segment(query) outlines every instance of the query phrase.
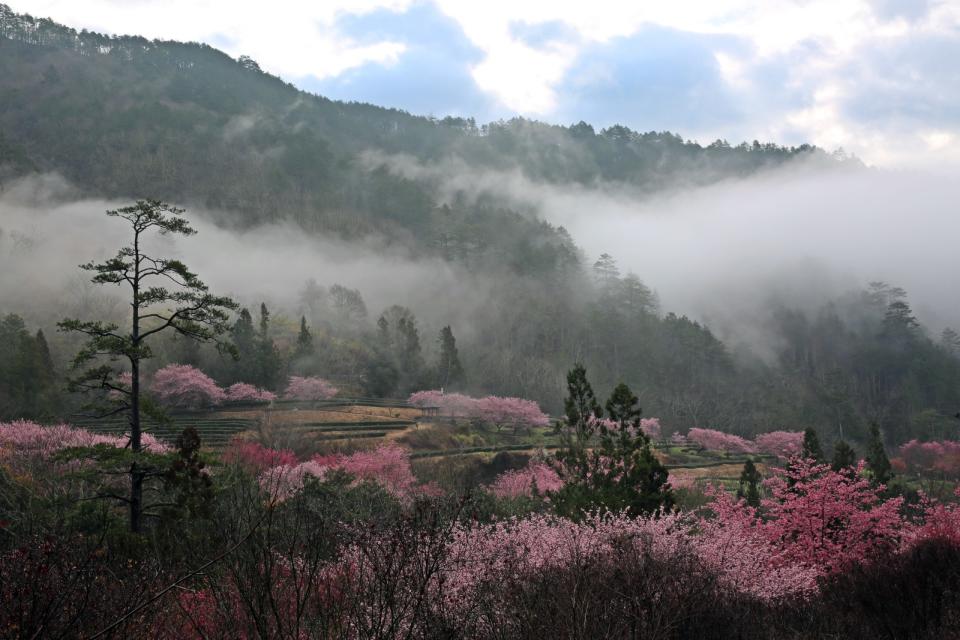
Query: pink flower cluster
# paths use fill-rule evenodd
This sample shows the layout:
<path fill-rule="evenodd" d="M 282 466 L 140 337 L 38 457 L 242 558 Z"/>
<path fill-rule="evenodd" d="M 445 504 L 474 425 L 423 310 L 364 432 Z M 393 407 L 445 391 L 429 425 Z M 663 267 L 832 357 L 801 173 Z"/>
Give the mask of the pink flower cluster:
<path fill-rule="evenodd" d="M 395 444 L 384 444 L 371 451 L 360 451 L 347 455 L 337 455 L 317 456 L 308 461 L 300 463 L 288 457 L 289 452 L 279 452 L 261 448 L 255 451 L 251 448 L 248 459 L 261 461 L 270 459 L 271 454 L 280 463 L 260 473 L 260 486 L 275 500 L 282 501 L 297 493 L 303 486 L 306 476 L 312 476 L 322 480 L 328 471 L 341 470 L 353 476 L 359 481 L 371 481 L 381 485 L 389 492 L 400 498 L 409 498 L 420 491 L 410 465 L 409 451 Z M 428 492 L 432 492 L 434 488 L 427 488 Z"/>
<path fill-rule="evenodd" d="M 227 402 L 248 401 L 269 402 L 276 398 L 275 394 L 246 383 L 236 383 L 225 390 L 218 386 L 214 380 L 198 369 L 189 365 L 172 364 L 158 370 L 153 376 L 149 389 L 165 405 L 178 408 L 193 409 L 207 408 Z"/>
<path fill-rule="evenodd" d="M 659 440 L 661 437 L 661 426 L 659 418 L 642 418 L 640 421 L 640 429 L 646 436 L 652 440 Z M 602 418 L 598 420 L 592 420 L 597 427 L 601 425 L 610 431 L 617 431 L 619 427 L 618 423 L 608 418 Z"/>
<path fill-rule="evenodd" d="M 277 450 L 265 447 L 259 443 L 235 438 L 230 442 L 221 455 L 221 460 L 229 464 L 235 464 L 258 473 L 274 467 L 296 465 L 298 461 L 296 456 L 291 450 Z"/>
<path fill-rule="evenodd" d="M 757 452 L 774 455 L 785 459 L 788 459 L 801 453 L 803 444 L 804 436 L 803 432 L 781 431 L 774 431 L 761 434 L 754 438 Z"/>
<path fill-rule="evenodd" d="M 688 440 L 706 449 L 738 453 L 752 453 L 756 452 L 756 446 L 751 442 L 741 437 L 712 429 L 692 428 L 687 435 Z"/>
<path fill-rule="evenodd" d="M 169 406 L 180 408 L 201 408 L 221 404 L 226 398 L 226 392 L 216 384 L 214 380 L 195 367 L 188 365 L 171 364 L 158 370 L 153 376 L 150 386 L 150 391 L 163 403 Z"/>
<path fill-rule="evenodd" d="M 905 471 L 927 474 L 938 473 L 954 478 L 960 477 L 960 442 L 952 441 L 943 441 L 921 442 L 914 439 L 902 445 L 899 450 L 899 458 L 890 461 Z"/>
<path fill-rule="evenodd" d="M 0 423 L 0 455 L 18 458 L 29 458 L 46 459 L 60 450 L 75 447 L 89 447 L 101 444 L 122 448 L 128 446 L 129 436 L 114 436 L 99 434 L 83 429 L 64 424 L 45 426 L 29 421 L 19 420 L 7 423 Z M 141 442 L 146 450 L 157 453 L 163 453 L 169 450 L 168 446 L 160 442 L 150 434 L 142 434 Z"/>
<path fill-rule="evenodd" d="M 445 393 L 439 390 L 427 390 L 413 393 L 408 397 L 408 402 L 415 407 L 438 407 L 442 415 L 454 417 L 472 417 L 476 411 L 476 399 L 461 393 Z"/>
<path fill-rule="evenodd" d="M 239 382 L 232 385 L 226 390 L 226 400 L 234 402 L 248 401 L 263 402 L 269 402 L 276 399 L 276 394 L 269 391 L 258 388 L 251 384 Z"/>
<path fill-rule="evenodd" d="M 559 490 L 563 485 L 563 481 L 555 470 L 544 462 L 539 460 L 531 460 L 525 468 L 507 471 L 499 475 L 490 487 L 490 491 L 496 496 L 502 498 L 533 497 L 535 488 L 539 494 Z"/>
<path fill-rule="evenodd" d="M 475 418 L 496 425 L 549 426 L 549 418 L 534 401 L 513 397 L 489 396 L 481 398 L 473 398 L 464 394 L 454 393 L 446 394 L 438 390 L 416 392 L 408 398 L 408 403 L 418 407 L 438 407 L 442 415 L 457 417 Z"/>
<path fill-rule="evenodd" d="M 326 380 L 318 377 L 309 377 L 293 376 L 289 378 L 288 385 L 284 393 L 284 398 L 293 400 L 310 401 L 324 400 L 332 397 L 337 394 L 338 389 Z"/>
<path fill-rule="evenodd" d="M 795 593 L 813 592 L 817 579 L 875 559 L 884 553 L 900 550 L 914 538 L 911 526 L 900 513 L 902 498 L 882 499 L 883 487 L 874 487 L 861 474 L 863 462 L 856 473 L 832 471 L 828 465 L 818 465 L 814 461 L 794 458 L 786 469 L 765 482 L 772 496 L 762 502 L 764 517 L 760 518 L 753 508 L 718 489 L 712 490 L 711 517 L 702 517 L 698 525 L 702 533 L 698 541 L 703 557 L 735 587 L 761 597 L 774 598 Z"/>

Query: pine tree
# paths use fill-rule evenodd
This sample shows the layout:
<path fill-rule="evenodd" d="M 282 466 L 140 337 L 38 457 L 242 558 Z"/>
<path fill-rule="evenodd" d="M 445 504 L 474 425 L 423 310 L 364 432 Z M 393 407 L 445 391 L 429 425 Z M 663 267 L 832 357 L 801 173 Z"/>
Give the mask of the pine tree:
<path fill-rule="evenodd" d="M 567 386 L 568 394 L 564 401 L 566 424 L 569 434 L 580 447 L 584 446 L 593 433 L 595 423 L 602 417 L 602 409 L 586 376 L 586 371 L 584 365 L 578 363 L 567 375 Z"/>
<path fill-rule="evenodd" d="M 819 441 L 818 433 L 811 427 L 805 428 L 801 456 L 806 459 L 811 458 L 819 462 L 823 461 L 825 457 Z"/>
<path fill-rule="evenodd" d="M 440 334 L 440 350 L 437 368 L 438 381 L 441 387 L 446 389 L 455 388 L 463 384 L 465 376 L 459 357 L 455 339 L 450 326 L 444 326 Z"/>
<path fill-rule="evenodd" d="M 845 440 L 838 440 L 835 444 L 833 457 L 831 464 L 832 469 L 837 472 L 854 467 L 857 463 L 855 451 Z"/>
<path fill-rule="evenodd" d="M 558 513 L 577 518 L 587 511 L 599 508 L 617 512 L 627 509 L 634 513 L 651 513 L 673 505 L 673 497 L 668 482 L 668 472 L 651 450 L 650 441 L 640 427 L 641 415 L 638 399 L 626 385 L 621 383 L 614 390 L 606 404 L 606 409 L 613 426 L 609 428 L 597 419 L 602 415 L 581 367 L 577 366 L 568 376 L 568 421 L 586 423 L 578 432 L 584 433 L 585 438 L 567 440 L 568 447 L 558 452 L 558 459 L 570 480 L 551 498 Z M 590 450 L 586 447 L 590 433 L 597 439 Z"/>
<path fill-rule="evenodd" d="M 305 316 L 301 317 L 300 329 L 297 340 L 297 345 L 295 354 L 297 358 L 303 358 L 314 354 L 313 337 L 307 325 Z"/>
<path fill-rule="evenodd" d="M 259 325 L 259 332 L 256 342 L 256 375 L 253 382 L 258 386 L 269 389 L 274 387 L 279 376 L 281 365 L 280 355 L 269 334 L 270 313 L 265 303 L 261 303 Z"/>
<path fill-rule="evenodd" d="M 873 475 L 873 481 L 877 484 L 884 484 L 888 483 L 892 476 L 892 471 L 890 462 L 886 452 L 878 425 L 875 422 L 870 429 L 870 440 L 866 460 L 869 467 Z"/>
<path fill-rule="evenodd" d="M 759 484 L 761 480 L 760 474 L 752 460 L 747 460 L 744 465 L 742 472 L 740 476 L 737 494 L 738 499 L 745 499 L 748 505 L 757 508 L 760 504 Z"/>
<path fill-rule="evenodd" d="M 201 342 L 216 342 L 219 348 L 233 349 L 219 340 L 219 336 L 228 329 L 228 311 L 238 307 L 231 299 L 210 294 L 206 285 L 179 260 L 154 257 L 143 254 L 143 241 L 150 230 L 165 234 L 192 235 L 196 232 L 182 216 L 183 210 L 155 200 L 139 200 L 134 205 L 106 212 L 108 216 L 120 218 L 129 224 L 132 235 L 130 244 L 119 249 L 116 255 L 101 263 L 87 263 L 81 267 L 94 273 L 92 283 L 129 286 L 132 315 L 128 333 L 117 325 L 96 321 L 65 320 L 57 324 L 61 330 L 87 335 L 88 341 L 74 359 L 73 368 L 82 372 L 69 382 L 71 390 L 110 392 L 120 397 L 111 413 L 127 412 L 130 431 L 130 463 L 126 467 L 130 480 L 129 508 L 130 531 L 141 532 L 143 512 L 150 506 L 144 504 L 144 481 L 152 471 L 144 461 L 141 422 L 140 369 L 143 361 L 151 357 L 150 337 L 167 330 Z M 111 364 L 122 357 L 129 363 L 131 378 L 129 387 L 117 381 L 118 373 Z"/>

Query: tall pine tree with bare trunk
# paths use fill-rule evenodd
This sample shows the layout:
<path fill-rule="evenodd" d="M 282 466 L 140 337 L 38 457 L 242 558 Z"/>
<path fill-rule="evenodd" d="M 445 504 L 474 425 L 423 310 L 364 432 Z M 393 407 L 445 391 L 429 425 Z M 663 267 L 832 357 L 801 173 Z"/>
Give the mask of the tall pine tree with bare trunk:
<path fill-rule="evenodd" d="M 92 283 L 122 287 L 129 296 L 131 313 L 129 326 L 124 328 L 112 323 L 66 319 L 58 324 L 62 331 L 80 332 L 89 338 L 74 359 L 72 368 L 79 373 L 69 382 L 72 391 L 105 393 L 112 403 L 98 415 L 128 414 L 132 460 L 130 464 L 129 522 L 131 532 L 141 532 L 144 511 L 143 486 L 148 470 L 139 458 L 142 451 L 142 435 L 141 362 L 153 356 L 149 343 L 154 335 L 168 330 L 198 342 L 214 342 L 220 349 L 236 353 L 232 346 L 218 339 L 228 328 L 229 312 L 238 306 L 231 299 L 210 294 L 206 285 L 179 260 L 154 257 L 145 253 L 145 243 L 150 233 L 192 235 L 196 233 L 183 216 L 184 210 L 156 200 L 139 200 L 133 205 L 105 212 L 108 216 L 121 219 L 130 226 L 131 243 L 120 248 L 115 256 L 103 262 L 82 264 L 80 268 L 93 272 Z M 117 361 L 125 361 L 129 366 L 129 380 L 124 379 Z"/>

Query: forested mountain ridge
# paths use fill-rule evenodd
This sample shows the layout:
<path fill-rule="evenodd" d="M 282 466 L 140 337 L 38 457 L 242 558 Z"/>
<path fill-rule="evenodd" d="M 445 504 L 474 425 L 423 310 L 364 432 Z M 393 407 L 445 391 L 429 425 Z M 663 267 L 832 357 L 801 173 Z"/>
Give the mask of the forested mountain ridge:
<path fill-rule="evenodd" d="M 495 247 L 510 253 L 519 238 L 524 246 L 543 243 L 569 251 L 568 239 L 495 203 L 457 203 L 443 212 L 432 185 L 407 179 L 357 160 L 360 153 L 403 154 L 426 164 L 455 157 L 474 170 L 519 168 L 529 179 L 554 183 L 620 182 L 651 191 L 678 182 L 700 183 L 751 173 L 802 157 L 832 158 L 808 144 L 793 148 L 755 142 L 732 147 L 721 140 L 705 148 L 668 132 L 637 133 L 619 125 L 597 132 L 585 122 L 567 128 L 519 119 L 479 126 L 471 119 L 423 117 L 366 104 L 337 102 L 303 92 L 262 70 L 249 57 L 235 60 L 208 45 L 98 35 L 19 14 L 0 4 L 0 162 L 8 176 L 35 170 L 58 172 L 90 195 L 109 197 L 151 196 L 229 213 L 236 224 L 248 225 L 285 218 L 293 220 L 308 230 L 357 237 L 376 231 L 421 251 L 434 251 L 446 243 L 452 215 L 463 253 Z"/>
<path fill-rule="evenodd" d="M 777 352 L 773 361 L 748 362 L 732 353 L 707 325 L 660 309 L 656 297 L 635 274 L 620 274 L 613 256 L 586 259 L 568 233 L 492 194 L 463 194 L 371 161 L 371 153 L 427 166 L 456 166 L 462 172 L 514 171 L 536 184 L 624 185 L 636 193 L 750 175 L 798 160 L 837 163 L 843 160 L 811 146 L 696 144 L 669 133 L 637 133 L 618 125 L 598 132 L 584 122 L 566 128 L 520 119 L 479 126 L 471 119 L 423 117 L 366 104 L 337 102 L 303 92 L 262 70 L 248 57 L 236 60 L 209 46 L 86 33 L 19 14 L 0 4 L 0 180 L 50 171 L 64 176 L 85 196 L 120 200 L 148 196 L 224 214 L 221 223 L 245 228 L 286 219 L 313 233 L 356 239 L 372 235 L 401 246 L 413 257 L 433 256 L 494 277 L 466 327 L 454 325 L 470 391 L 531 397 L 557 412 L 564 372 L 581 360 L 604 392 L 623 380 L 636 389 L 646 413 L 662 417 L 669 430 L 710 426 L 748 435 L 783 427 L 816 426 L 826 436 L 865 441 L 870 423 L 879 423 L 891 441 L 946 434 L 960 405 L 960 349 L 953 338 L 940 344 L 928 337 L 908 307 L 905 292 L 884 285 L 831 304 L 812 316 L 789 308 L 769 310 Z M 383 308 L 366 313 L 362 292 L 325 281 L 302 289 L 317 294 L 293 310 L 317 333 L 315 356 L 299 372 L 362 380 L 367 393 L 398 397 L 431 383 L 431 344 L 440 327 L 423 322 L 427 309 L 388 307 L 382 318 L 405 322 L 406 340 L 387 339 L 375 321 Z M 39 344 L 14 317 L 6 325 L 18 356 L 0 382 L 0 414 L 23 414 L 40 401 L 18 387 L 19 371 L 38 369 Z M 202 364 L 222 380 L 242 379 L 215 360 L 168 345 L 161 360 Z M 277 373 L 293 368 L 292 352 L 276 356 Z M 297 337 L 274 327 L 269 338 L 288 345 Z M 323 273 L 295 273 L 296 286 Z M 400 290 L 391 304 L 411 304 Z M 348 293 L 354 306 L 337 302 Z"/>

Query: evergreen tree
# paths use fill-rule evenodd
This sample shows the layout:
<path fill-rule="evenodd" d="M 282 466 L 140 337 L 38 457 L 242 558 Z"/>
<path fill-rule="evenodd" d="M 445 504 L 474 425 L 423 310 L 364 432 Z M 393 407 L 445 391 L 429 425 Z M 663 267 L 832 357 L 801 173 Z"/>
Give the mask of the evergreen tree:
<path fill-rule="evenodd" d="M 437 368 L 438 381 L 441 387 L 446 389 L 456 388 L 464 383 L 465 375 L 459 357 L 455 339 L 450 326 L 444 326 L 440 333 L 440 350 Z"/>
<path fill-rule="evenodd" d="M 737 494 L 738 499 L 745 499 L 748 505 L 756 508 L 760 506 L 760 500 L 759 485 L 761 480 L 761 476 L 752 460 L 747 460 L 744 465 L 743 469 L 740 476 Z"/>
<path fill-rule="evenodd" d="M 823 461 L 825 457 L 819 441 L 818 433 L 811 427 L 807 427 L 804 432 L 804 435 L 801 454 L 803 458 L 811 458 L 819 462 Z"/>
<path fill-rule="evenodd" d="M 282 363 L 279 353 L 269 334 L 270 313 L 265 303 L 261 303 L 259 325 L 259 331 L 256 342 L 256 376 L 252 382 L 258 386 L 268 389 L 275 388 L 278 380 Z"/>
<path fill-rule="evenodd" d="M 61 330 L 81 333 L 89 339 L 74 359 L 73 368 L 82 372 L 70 382 L 70 390 L 109 392 L 120 399 L 113 400 L 112 414 L 127 412 L 130 434 L 130 461 L 125 466 L 130 478 L 129 508 L 130 530 L 135 533 L 141 532 L 143 513 L 151 506 L 144 504 L 144 481 L 156 471 L 148 466 L 142 451 L 140 376 L 142 362 L 153 356 L 149 338 L 163 331 L 174 331 L 187 338 L 204 342 L 213 341 L 221 348 L 231 348 L 217 339 L 228 328 L 226 312 L 238 306 L 230 299 L 211 295 L 206 285 L 179 260 L 153 257 L 143 253 L 143 241 L 150 230 L 165 234 L 191 235 L 197 233 L 182 216 L 183 210 L 155 200 L 139 200 L 134 205 L 106 212 L 108 216 L 120 218 L 129 224 L 132 237 L 130 244 L 119 249 L 115 256 L 101 263 L 86 263 L 81 268 L 95 273 L 91 281 L 96 284 L 125 285 L 130 287 L 132 315 L 128 333 L 117 325 L 96 321 L 64 320 L 58 324 Z M 129 363 L 131 378 L 130 387 L 117 381 L 118 372 L 111 364 L 121 357 Z"/>
<path fill-rule="evenodd" d="M 557 456 L 570 480 L 551 498 L 558 513 L 577 518 L 587 511 L 599 508 L 617 512 L 627 509 L 634 513 L 651 513 L 673 505 L 673 497 L 668 484 L 668 473 L 651 449 L 649 440 L 640 427 L 641 413 L 637 398 L 627 386 L 621 383 L 615 388 L 606 404 L 607 413 L 614 426 L 610 428 L 596 420 L 601 415 L 584 373 L 581 368 L 574 370 L 568 378 L 568 388 L 571 392 L 568 402 L 568 419 L 583 421 L 586 415 L 586 431 L 595 433 L 597 440 L 589 451 L 585 446 L 586 441 L 569 441 L 576 446 L 559 452 Z"/>
<path fill-rule="evenodd" d="M 873 475 L 873 481 L 878 484 L 884 484 L 888 483 L 892 476 L 892 470 L 890 462 L 886 452 L 881 434 L 877 423 L 872 423 L 870 430 L 870 441 L 868 447 L 866 459 L 869 468 Z"/>
<path fill-rule="evenodd" d="M 314 353 L 313 337 L 307 325 L 305 316 L 301 316 L 300 330 L 298 335 L 295 356 L 298 358 L 308 357 Z"/>
<path fill-rule="evenodd" d="M 567 396 L 564 401 L 564 407 L 566 422 L 566 430 L 578 448 L 583 448 L 592 435 L 596 423 L 602 416 L 602 409 L 586 376 L 586 368 L 578 362 L 567 375 Z"/>
<path fill-rule="evenodd" d="M 855 466 L 857 462 L 855 451 L 845 440 L 838 440 L 835 444 L 831 466 L 833 470 L 838 472 Z"/>

